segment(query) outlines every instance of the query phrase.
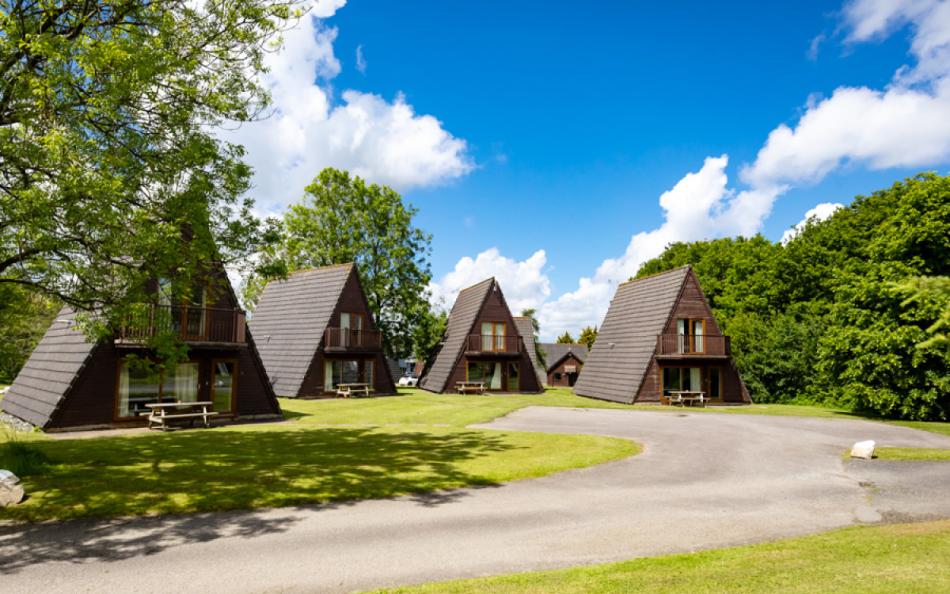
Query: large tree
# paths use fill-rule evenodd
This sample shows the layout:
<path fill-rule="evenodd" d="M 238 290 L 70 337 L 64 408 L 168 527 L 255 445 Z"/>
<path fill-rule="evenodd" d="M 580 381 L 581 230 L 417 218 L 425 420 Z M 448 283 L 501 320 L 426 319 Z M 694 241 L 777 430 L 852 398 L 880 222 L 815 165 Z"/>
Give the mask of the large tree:
<path fill-rule="evenodd" d="M 562 344 L 575 344 L 575 341 L 572 335 L 566 330 L 562 335 L 558 336 L 555 343 Z"/>
<path fill-rule="evenodd" d="M 225 260 L 243 255 L 257 239 L 258 224 L 249 214 L 249 203 L 239 198 L 247 188 L 251 170 L 241 161 L 243 149 L 217 139 L 215 127 L 251 120 L 267 105 L 267 92 L 257 83 L 263 56 L 295 13 L 293 0 L 115 0 L 108 2 L 89 0 L 0 0 L 0 285 L 20 285 L 81 309 L 99 311 L 98 320 L 108 320 L 130 303 L 144 298 L 145 279 L 160 276 L 182 279 L 184 286 L 210 257 Z"/>
<path fill-rule="evenodd" d="M 414 341 L 429 342 L 428 338 L 438 327 L 438 319 L 433 319 L 428 299 L 429 295 L 431 236 L 415 226 L 413 220 L 418 210 L 404 203 L 400 195 L 386 186 L 371 184 L 344 171 L 326 168 L 306 187 L 303 201 L 291 206 L 283 220 L 283 237 L 279 246 L 261 253 L 261 264 L 269 269 L 268 274 L 252 278 L 245 292 L 245 299 L 252 304 L 267 279 L 303 268 L 356 262 L 371 310 L 385 339 L 389 356 L 402 357 L 425 351 L 425 345 Z M 423 332 L 414 330 L 421 324 L 426 325 Z"/>
<path fill-rule="evenodd" d="M 588 349 L 591 349 L 598 335 L 598 330 L 596 326 L 587 326 L 582 329 L 578 337 L 578 343 L 586 345 Z"/>

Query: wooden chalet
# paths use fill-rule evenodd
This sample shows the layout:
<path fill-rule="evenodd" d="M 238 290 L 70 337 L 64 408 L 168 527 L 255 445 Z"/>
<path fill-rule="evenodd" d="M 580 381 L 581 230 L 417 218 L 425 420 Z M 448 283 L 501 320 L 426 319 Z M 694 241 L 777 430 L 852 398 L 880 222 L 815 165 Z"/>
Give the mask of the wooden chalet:
<path fill-rule="evenodd" d="M 445 333 L 427 361 L 418 385 L 431 392 L 445 393 L 454 392 L 459 382 L 481 382 L 488 391 L 507 392 L 538 393 L 543 389 L 529 355 L 527 344 L 533 349 L 533 336 L 523 338 L 503 296 L 500 286 L 493 277 L 460 291 L 449 317 Z"/>
<path fill-rule="evenodd" d="M 546 361 L 545 381 L 548 386 L 555 387 L 573 387 L 576 383 L 588 354 L 588 347 L 582 344 L 544 343 L 541 346 L 545 353 Z"/>
<path fill-rule="evenodd" d="M 152 404 L 209 402 L 215 420 L 280 418 L 281 411 L 232 288 L 222 268 L 216 265 L 207 282 L 189 291 L 189 298 L 181 301 L 170 297 L 170 283 L 161 279 L 151 284 L 156 301 L 136 307 L 136 319 L 110 339 L 92 342 L 75 326 L 76 314 L 69 307 L 62 309 L 33 352 L 2 401 L 3 411 L 47 431 L 82 430 L 144 425 Z M 159 332 L 176 334 L 188 346 L 187 359 L 162 373 L 131 363 L 136 358 L 148 358 L 152 353 L 144 346 L 147 339 Z"/>
<path fill-rule="evenodd" d="M 692 269 L 686 267 L 620 284 L 574 389 L 578 395 L 624 403 L 662 403 L 682 392 L 700 392 L 712 403 L 748 404 L 752 401 L 731 357 L 729 337 L 723 336 Z"/>
<path fill-rule="evenodd" d="M 253 314 L 251 325 L 259 339 L 261 356 L 269 378 L 277 395 L 291 397 L 316 397 L 337 395 L 340 385 L 366 384 L 376 396 L 396 394 L 395 384 L 384 352 L 381 332 L 377 330 L 355 264 L 342 264 L 301 271 L 290 275 L 286 280 L 272 281 L 267 285 Z"/>

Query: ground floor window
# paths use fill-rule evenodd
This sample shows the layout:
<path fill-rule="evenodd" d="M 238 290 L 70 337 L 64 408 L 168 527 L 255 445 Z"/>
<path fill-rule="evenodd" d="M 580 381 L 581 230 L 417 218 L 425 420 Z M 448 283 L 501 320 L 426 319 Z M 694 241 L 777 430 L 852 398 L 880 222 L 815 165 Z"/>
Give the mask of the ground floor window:
<path fill-rule="evenodd" d="M 199 384 L 199 362 L 186 362 L 178 363 L 173 370 L 167 370 L 163 373 L 148 365 L 135 365 L 124 359 L 120 361 L 118 393 L 118 418 L 134 417 L 151 412 L 145 404 L 166 401 L 194 402 L 198 400 Z"/>
<path fill-rule="evenodd" d="M 237 362 L 233 360 L 215 360 L 213 363 L 212 394 L 213 410 L 222 413 L 231 413 L 233 409 L 234 397 L 236 388 Z"/>
<path fill-rule="evenodd" d="M 324 389 L 328 392 L 334 391 L 339 384 L 365 383 L 372 386 L 374 378 L 374 365 L 372 360 L 335 360 L 325 360 L 324 381 Z"/>
<path fill-rule="evenodd" d="M 520 391 L 520 362 L 483 361 L 467 361 L 466 372 L 466 381 L 484 383 L 489 390 L 515 392 Z"/>
<path fill-rule="evenodd" d="M 706 397 L 712 399 L 721 399 L 721 379 L 722 375 L 720 367 L 710 367 L 706 368 L 696 367 L 663 367 L 662 372 L 662 390 L 664 396 L 669 396 L 672 391 L 700 391 L 705 392 Z"/>

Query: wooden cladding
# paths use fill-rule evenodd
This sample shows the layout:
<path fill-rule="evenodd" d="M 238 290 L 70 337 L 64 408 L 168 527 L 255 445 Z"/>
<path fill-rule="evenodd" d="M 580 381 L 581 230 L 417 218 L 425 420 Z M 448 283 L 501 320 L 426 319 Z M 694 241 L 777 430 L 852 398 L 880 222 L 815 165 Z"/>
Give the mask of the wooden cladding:
<path fill-rule="evenodd" d="M 657 356 L 717 356 L 728 357 L 731 353 L 729 336 L 720 335 L 698 334 L 687 335 L 680 334 L 662 334 L 657 336 Z"/>
<path fill-rule="evenodd" d="M 376 350 L 381 349 L 381 333 L 377 330 L 365 330 L 354 328 L 335 328 L 331 327 L 326 329 L 324 335 L 324 346 L 325 350 L 342 351 Z"/>
<path fill-rule="evenodd" d="M 171 334 L 186 342 L 200 342 L 242 344 L 246 343 L 245 313 L 241 310 L 232 308 L 215 308 L 196 305 L 173 305 L 139 304 L 120 330 L 116 342 L 120 344 L 139 344 L 161 334 Z"/>
<path fill-rule="evenodd" d="M 521 336 L 508 336 L 493 334 L 474 334 L 467 337 L 466 353 L 503 353 L 517 354 L 521 353 Z"/>

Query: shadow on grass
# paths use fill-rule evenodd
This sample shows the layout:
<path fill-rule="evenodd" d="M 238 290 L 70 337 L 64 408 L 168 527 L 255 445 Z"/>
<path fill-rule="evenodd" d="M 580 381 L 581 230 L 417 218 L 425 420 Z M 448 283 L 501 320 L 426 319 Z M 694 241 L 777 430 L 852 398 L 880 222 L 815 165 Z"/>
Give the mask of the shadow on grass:
<path fill-rule="evenodd" d="M 18 506 L 0 510 L 0 520 L 37 520 L 183 513 L 293 506 L 330 502 L 344 504 L 361 499 L 414 495 L 420 505 L 441 505 L 465 495 L 459 491 L 437 491 L 465 486 L 494 486 L 493 481 L 466 471 L 464 462 L 514 448 L 498 437 L 478 431 L 394 432 L 361 428 L 335 427 L 316 430 L 295 429 L 254 431 L 203 430 L 158 435 L 31 443 L 51 461 L 44 473 L 23 478 L 29 500 Z M 249 516 L 231 515 L 223 519 L 167 520 L 174 525 L 169 539 L 160 538 L 154 543 L 122 540 L 111 553 L 109 523 L 105 523 L 101 537 L 95 528 L 72 546 L 64 546 L 61 558 L 146 554 L 167 540 L 213 539 L 223 534 L 278 530 L 282 527 Z M 0 573 L 55 554 L 53 543 L 44 547 L 42 533 L 56 540 L 57 527 L 17 524 L 0 528 Z M 40 544 L 34 555 L 31 535 L 35 535 Z M 156 530 L 162 532 L 165 520 L 156 519 Z"/>

